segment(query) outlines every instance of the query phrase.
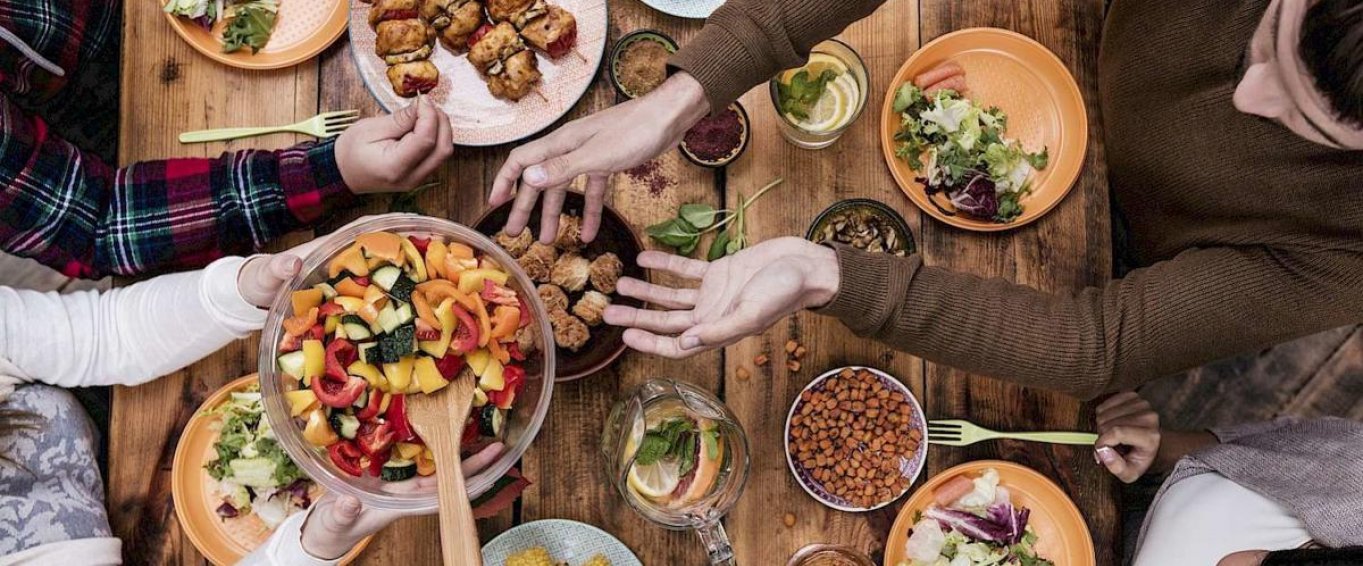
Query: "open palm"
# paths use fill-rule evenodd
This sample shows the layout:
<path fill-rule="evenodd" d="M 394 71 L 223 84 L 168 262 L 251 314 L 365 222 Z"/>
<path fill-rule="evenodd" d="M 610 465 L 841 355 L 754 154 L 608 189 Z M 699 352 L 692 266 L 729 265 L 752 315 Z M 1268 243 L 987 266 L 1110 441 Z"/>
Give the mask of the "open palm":
<path fill-rule="evenodd" d="M 636 350 L 672 358 L 682 358 L 731 344 L 745 337 L 760 333 L 781 319 L 800 310 L 826 304 L 835 294 L 839 280 L 836 257 L 832 250 L 797 238 L 779 238 L 714 262 L 706 262 L 658 252 L 645 252 L 638 257 L 639 266 L 663 271 L 686 279 L 702 281 L 698 289 L 666 287 L 628 278 L 621 281 L 618 288 L 621 294 L 642 300 L 667 310 L 648 310 L 612 305 L 605 313 L 606 323 L 630 328 L 624 334 L 625 344 Z"/>

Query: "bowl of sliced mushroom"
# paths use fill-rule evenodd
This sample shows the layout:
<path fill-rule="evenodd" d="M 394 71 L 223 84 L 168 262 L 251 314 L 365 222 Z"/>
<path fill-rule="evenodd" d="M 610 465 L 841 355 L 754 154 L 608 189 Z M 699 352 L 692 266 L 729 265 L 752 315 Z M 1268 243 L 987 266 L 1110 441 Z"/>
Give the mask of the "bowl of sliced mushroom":
<path fill-rule="evenodd" d="M 897 212 L 881 202 L 869 199 L 850 199 L 837 202 L 818 215 L 806 235 L 807 239 L 816 243 L 840 243 L 873 253 L 888 253 L 898 256 L 906 256 L 916 251 L 916 245 L 905 221 Z"/>

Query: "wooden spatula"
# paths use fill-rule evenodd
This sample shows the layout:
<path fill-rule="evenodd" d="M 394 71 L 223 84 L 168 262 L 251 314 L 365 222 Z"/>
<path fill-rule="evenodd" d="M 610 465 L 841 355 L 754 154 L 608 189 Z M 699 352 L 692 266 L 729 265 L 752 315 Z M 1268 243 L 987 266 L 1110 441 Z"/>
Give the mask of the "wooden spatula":
<path fill-rule="evenodd" d="M 482 566 L 481 549 L 461 466 L 460 447 L 462 432 L 471 408 L 475 385 L 472 373 L 464 372 L 446 387 L 433 393 L 407 395 L 406 406 L 408 420 L 433 453 L 436 465 L 443 560 L 445 566 Z"/>

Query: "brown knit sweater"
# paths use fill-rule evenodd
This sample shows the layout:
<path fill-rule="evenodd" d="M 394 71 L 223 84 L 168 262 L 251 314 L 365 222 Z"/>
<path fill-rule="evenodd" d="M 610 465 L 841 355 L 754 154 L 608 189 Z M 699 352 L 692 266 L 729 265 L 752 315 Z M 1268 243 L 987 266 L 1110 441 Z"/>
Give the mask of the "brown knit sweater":
<path fill-rule="evenodd" d="M 1126 389 L 1206 362 L 1363 319 L 1363 153 L 1334 150 L 1308 142 L 1275 123 L 1237 112 L 1231 102 L 1244 53 L 1268 0 L 1192 0 L 1157 4 L 1150 0 L 1114 0 L 1107 19 L 1100 58 L 1099 81 L 1110 181 L 1119 206 L 1126 214 L 1135 250 L 1145 267 L 1107 285 L 1054 295 L 997 279 L 987 280 L 924 265 L 921 257 L 898 258 L 839 249 L 842 283 L 838 296 L 820 312 L 837 317 L 856 332 L 918 356 L 972 372 L 1088 398 L 1107 391 Z M 828 3 L 811 0 L 730 0 L 674 63 L 699 78 L 714 102 L 724 102 L 800 59 L 803 49 L 879 4 L 873 0 L 849 0 L 844 10 L 827 11 Z"/>

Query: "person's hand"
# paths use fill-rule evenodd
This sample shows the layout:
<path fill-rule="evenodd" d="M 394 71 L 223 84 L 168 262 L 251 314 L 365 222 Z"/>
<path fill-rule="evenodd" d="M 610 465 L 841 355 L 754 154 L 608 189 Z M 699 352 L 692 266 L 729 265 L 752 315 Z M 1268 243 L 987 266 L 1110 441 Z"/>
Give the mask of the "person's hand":
<path fill-rule="evenodd" d="M 1106 400 L 1098 406 L 1096 417 L 1099 436 L 1094 458 L 1124 483 L 1132 483 L 1148 471 L 1158 456 L 1161 440 L 1159 417 L 1150 404 L 1134 392 L 1122 392 Z"/>
<path fill-rule="evenodd" d="M 1218 566 L 1260 566 L 1269 553 L 1267 550 L 1250 550 L 1237 552 L 1228 555 L 1218 562 Z"/>
<path fill-rule="evenodd" d="M 400 518 L 424 513 L 419 512 L 366 509 L 357 498 L 328 493 L 316 502 L 302 530 L 302 547 L 312 556 L 325 560 L 332 560 L 343 556 L 361 540 Z M 501 443 L 494 443 L 478 453 L 464 460 L 461 467 L 466 476 L 471 476 L 489 465 L 499 457 L 504 447 Z M 434 475 L 385 485 L 385 490 L 396 493 L 433 489 L 437 481 Z"/>
<path fill-rule="evenodd" d="M 538 196 L 545 193 L 539 234 L 542 243 L 552 242 L 557 232 L 557 224 L 567 188 L 578 177 L 586 175 L 584 218 L 581 229 L 581 239 L 588 243 L 597 236 L 609 176 L 641 164 L 678 144 L 685 132 L 710 110 L 700 83 L 684 72 L 673 76 L 657 89 L 642 97 L 568 123 L 551 134 L 513 150 L 495 178 L 489 201 L 494 208 L 515 198 L 516 202 L 504 230 L 509 234 L 518 234 L 525 228 Z"/>
<path fill-rule="evenodd" d="M 422 97 L 412 104 L 388 116 L 373 117 L 358 121 L 339 136 L 335 145 L 335 153 L 337 165 L 346 184 L 356 194 L 406 191 L 419 186 L 453 155 L 452 127 L 449 118 L 427 98 Z"/>
<path fill-rule="evenodd" d="M 608 324 L 626 327 L 624 342 L 633 349 L 672 358 L 683 358 L 708 350 L 726 346 L 748 336 L 760 333 L 781 319 L 799 310 L 821 306 L 832 300 L 840 283 L 837 257 L 832 249 L 798 238 L 788 237 L 768 241 L 712 263 L 651 251 L 640 254 L 637 261 L 641 267 L 661 270 L 692 280 L 702 280 L 699 289 L 673 289 L 629 278 L 622 279 L 616 287 L 620 293 L 670 310 L 646 310 L 616 305 L 607 308 L 603 316 Z"/>
<path fill-rule="evenodd" d="M 241 295 L 248 303 L 263 308 L 268 308 L 281 288 L 301 270 L 302 264 L 301 255 L 296 255 L 293 251 L 280 254 L 255 256 L 247 260 L 240 269 L 238 275 L 238 288 Z"/>

